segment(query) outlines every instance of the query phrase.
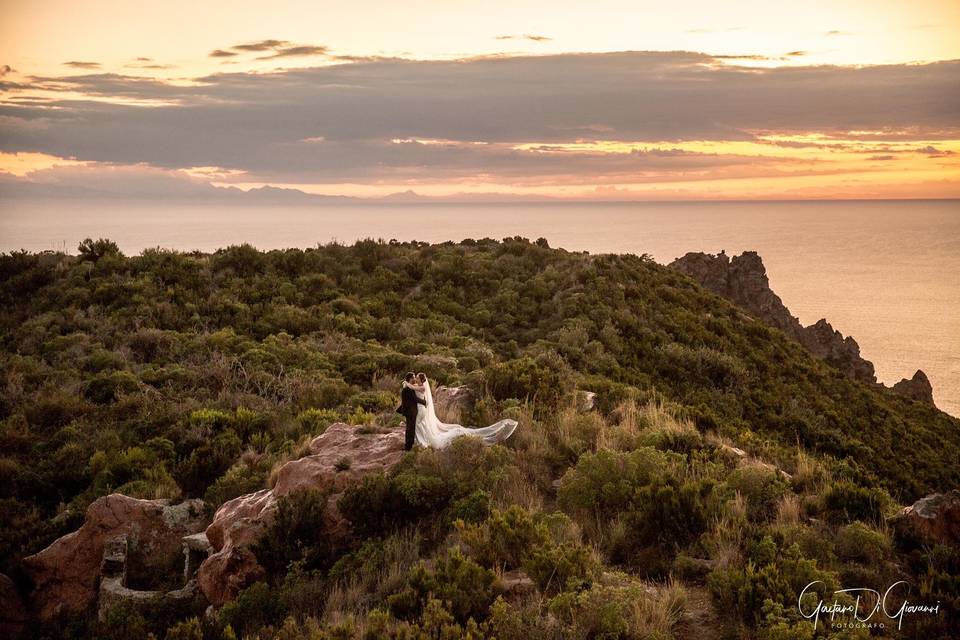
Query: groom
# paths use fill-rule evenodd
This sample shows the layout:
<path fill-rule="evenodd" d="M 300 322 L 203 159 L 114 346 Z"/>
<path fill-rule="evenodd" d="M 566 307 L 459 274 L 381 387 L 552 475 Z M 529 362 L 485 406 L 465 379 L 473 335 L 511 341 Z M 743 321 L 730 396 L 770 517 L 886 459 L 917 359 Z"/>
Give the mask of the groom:
<path fill-rule="evenodd" d="M 413 372 L 406 373 L 401 393 L 401 405 L 396 409 L 397 413 L 403 415 L 406 421 L 405 442 L 405 449 L 408 451 L 412 449 L 415 439 L 415 427 L 418 410 L 418 403 L 426 406 L 426 401 L 418 396 L 416 392 L 411 386 L 414 382 L 416 377 Z"/>

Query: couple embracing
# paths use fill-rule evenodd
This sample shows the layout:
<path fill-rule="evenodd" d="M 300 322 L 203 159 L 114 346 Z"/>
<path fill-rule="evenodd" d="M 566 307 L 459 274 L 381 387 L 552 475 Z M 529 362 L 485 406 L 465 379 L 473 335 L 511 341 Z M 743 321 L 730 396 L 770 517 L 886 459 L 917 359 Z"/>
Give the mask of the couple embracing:
<path fill-rule="evenodd" d="M 415 441 L 422 447 L 443 448 L 459 436 L 467 436 L 481 439 L 486 444 L 492 444 L 503 441 L 512 435 L 517 426 L 517 421 L 510 419 L 503 419 L 487 427 L 479 428 L 469 428 L 456 424 L 443 423 L 436 416 L 430 383 L 425 374 L 409 372 L 405 376 L 401 392 L 401 404 L 397 411 L 406 419 L 406 428 L 405 449 L 411 450 Z"/>

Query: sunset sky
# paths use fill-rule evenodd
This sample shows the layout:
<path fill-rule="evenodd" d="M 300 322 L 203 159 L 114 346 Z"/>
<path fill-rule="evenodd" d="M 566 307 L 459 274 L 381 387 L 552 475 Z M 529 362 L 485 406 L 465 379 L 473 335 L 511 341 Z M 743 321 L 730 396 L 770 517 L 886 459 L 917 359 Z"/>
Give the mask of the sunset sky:
<path fill-rule="evenodd" d="M 957 0 L 754 2 L 527 1 L 523 2 L 263 2 L 0 0 L 0 198 L 121 195 L 216 199 L 229 187 L 285 187 L 320 194 L 376 197 L 403 191 L 446 198 L 700 199 L 917 198 L 960 197 L 960 4 Z"/>

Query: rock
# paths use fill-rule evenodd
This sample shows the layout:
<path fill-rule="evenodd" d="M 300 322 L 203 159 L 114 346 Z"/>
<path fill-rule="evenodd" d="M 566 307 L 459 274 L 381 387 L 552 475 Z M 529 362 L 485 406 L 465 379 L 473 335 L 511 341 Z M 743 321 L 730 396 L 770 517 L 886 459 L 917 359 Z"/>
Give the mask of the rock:
<path fill-rule="evenodd" d="M 287 463 L 281 467 L 274 487 L 239 497 L 222 505 L 205 531 L 213 552 L 200 566 L 198 576 L 199 588 L 212 604 L 219 606 L 235 597 L 241 589 L 263 576 L 263 571 L 251 549 L 259 541 L 275 518 L 278 499 L 298 491 L 313 490 L 330 491 L 323 530 L 317 535 L 343 537 L 349 533 L 349 525 L 337 510 L 337 502 L 345 489 L 358 482 L 366 475 L 388 469 L 400 461 L 404 453 L 404 438 L 401 429 L 382 434 L 358 434 L 357 427 L 337 422 L 310 443 L 311 455 Z M 349 469 L 337 464 L 342 460 L 350 460 Z"/>
<path fill-rule="evenodd" d="M 851 378 L 872 384 L 877 385 L 874 365 L 861 357 L 858 343 L 851 337 L 845 337 L 831 326 L 825 319 L 821 319 L 816 324 L 801 328 L 798 341 L 816 356 L 824 360 Z"/>
<path fill-rule="evenodd" d="M 577 394 L 578 410 L 582 412 L 588 412 L 593 410 L 596 405 L 596 398 L 597 394 L 595 392 L 585 391 L 578 391 Z"/>
<path fill-rule="evenodd" d="M 453 387 L 439 386 L 434 391 L 434 399 L 435 409 L 440 420 L 449 423 L 460 424 L 463 414 L 472 409 L 477 396 L 470 387 L 463 386 Z"/>
<path fill-rule="evenodd" d="M 24 569 L 35 585 L 29 599 L 31 609 L 42 620 L 54 617 L 61 611 L 82 611 L 92 606 L 97 599 L 98 587 L 104 562 L 104 552 L 108 542 L 126 536 L 145 558 L 163 559 L 182 553 L 182 536 L 201 532 L 207 523 L 202 500 L 193 500 L 171 506 L 167 500 L 144 500 L 117 494 L 112 494 L 95 500 L 87 510 L 84 523 L 79 530 L 58 539 L 43 551 L 23 559 Z"/>
<path fill-rule="evenodd" d="M 13 638 L 20 634 L 28 620 L 27 609 L 12 580 L 6 574 L 0 574 L 0 637 Z"/>
<path fill-rule="evenodd" d="M 912 400 L 922 402 L 934 406 L 933 393 L 932 386 L 924 372 L 918 369 L 911 379 L 903 379 L 899 382 L 895 383 L 892 388 L 893 392 Z"/>
<path fill-rule="evenodd" d="M 859 346 L 853 338 L 844 336 L 823 319 L 805 328 L 771 289 L 762 259 L 756 252 L 746 252 L 731 259 L 723 251 L 718 255 L 690 252 L 668 266 L 697 280 L 702 286 L 741 307 L 765 323 L 780 330 L 849 377 L 873 385 L 878 385 L 873 364 L 861 357 Z"/>
<path fill-rule="evenodd" d="M 509 596 L 519 596 L 534 592 L 536 590 L 536 586 L 532 579 L 522 570 L 517 569 L 503 573 L 498 582 L 499 589 L 505 594 Z"/>
<path fill-rule="evenodd" d="M 952 490 L 946 493 L 929 495 L 904 508 L 889 521 L 898 534 L 951 545 L 960 545 L 960 490 Z"/>
<path fill-rule="evenodd" d="M 749 455 L 745 451 L 739 448 L 724 444 L 720 444 L 720 449 L 725 453 L 737 458 L 745 458 Z"/>

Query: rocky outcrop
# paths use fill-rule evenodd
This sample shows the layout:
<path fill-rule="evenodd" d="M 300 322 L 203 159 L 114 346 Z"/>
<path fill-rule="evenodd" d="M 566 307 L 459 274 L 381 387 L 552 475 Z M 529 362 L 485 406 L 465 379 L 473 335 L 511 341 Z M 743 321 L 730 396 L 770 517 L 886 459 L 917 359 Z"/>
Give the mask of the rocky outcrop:
<path fill-rule="evenodd" d="M 0 574 L 0 637 L 9 638 L 14 638 L 22 631 L 28 619 L 27 610 L 12 580 L 6 574 Z"/>
<path fill-rule="evenodd" d="M 695 279 L 704 287 L 736 304 L 767 324 L 782 331 L 813 353 L 851 378 L 876 386 L 881 386 L 877 381 L 873 363 L 861 357 L 859 345 L 852 337 L 845 337 L 824 319 L 805 328 L 771 289 L 763 262 L 757 252 L 747 252 L 731 258 L 722 251 L 718 255 L 690 252 L 673 262 L 668 266 Z M 898 394 L 933 405 L 932 391 L 926 376 L 919 370 L 912 380 L 903 380 L 892 388 Z"/>
<path fill-rule="evenodd" d="M 798 319 L 792 316 L 780 298 L 772 291 L 761 257 L 755 252 L 746 252 L 731 259 L 722 251 L 718 255 L 690 252 L 668 266 L 694 278 L 705 288 L 735 303 L 766 323 L 782 331 L 794 339 L 799 339 L 802 327 Z"/>
<path fill-rule="evenodd" d="M 952 545 L 960 545 L 960 490 L 953 490 L 946 493 L 929 495 L 904 508 L 890 520 L 891 526 L 898 535 L 910 538 L 917 538 L 926 541 Z"/>
<path fill-rule="evenodd" d="M 434 397 L 435 409 L 439 418 L 443 421 L 449 423 L 460 424 L 464 415 L 473 408 L 477 396 L 470 387 L 462 386 L 452 387 L 440 386 L 434 390 Z"/>
<path fill-rule="evenodd" d="M 918 370 L 910 380 L 905 378 L 893 385 L 892 390 L 896 393 L 909 399 L 925 403 L 934 406 L 933 393 L 932 386 L 923 371 Z"/>
<path fill-rule="evenodd" d="M 824 360 L 851 378 L 874 385 L 878 385 L 873 364 L 861 357 L 858 343 L 850 336 L 845 337 L 831 326 L 824 318 L 816 323 L 807 327 L 801 327 L 799 335 L 795 338 L 808 349 L 811 353 Z"/>
<path fill-rule="evenodd" d="M 274 487 L 239 497 L 222 505 L 206 531 L 213 552 L 200 566 L 197 576 L 201 591 L 212 604 L 219 606 L 236 596 L 241 589 L 263 576 L 263 571 L 252 550 L 276 516 L 279 498 L 298 491 L 313 490 L 329 492 L 325 524 L 319 536 L 343 537 L 349 532 L 348 524 L 337 510 L 337 502 L 345 489 L 369 474 L 388 469 L 400 461 L 403 455 L 404 436 L 401 430 L 384 433 L 360 433 L 356 427 L 337 422 L 310 443 L 311 455 L 287 463 L 281 467 Z"/>
<path fill-rule="evenodd" d="M 105 548 L 109 541 L 124 537 L 140 556 L 160 562 L 182 553 L 182 537 L 203 531 L 207 522 L 202 501 L 194 500 L 172 505 L 167 500 L 142 500 L 118 494 L 112 494 L 95 500 L 87 509 L 85 521 L 79 530 L 60 538 L 42 551 L 23 560 L 23 567 L 35 586 L 29 598 L 30 609 L 41 619 L 48 619 L 63 611 L 82 611 L 92 606 L 97 599 Z"/>

